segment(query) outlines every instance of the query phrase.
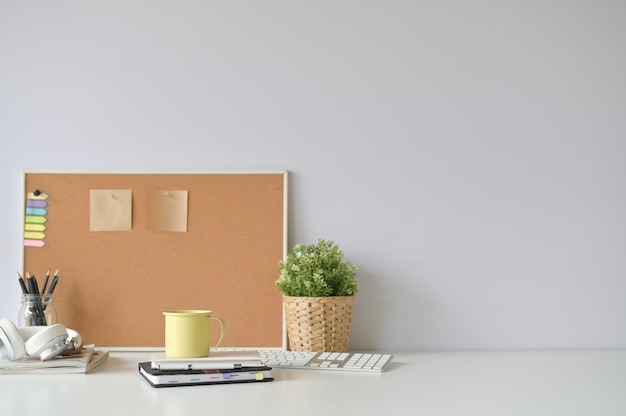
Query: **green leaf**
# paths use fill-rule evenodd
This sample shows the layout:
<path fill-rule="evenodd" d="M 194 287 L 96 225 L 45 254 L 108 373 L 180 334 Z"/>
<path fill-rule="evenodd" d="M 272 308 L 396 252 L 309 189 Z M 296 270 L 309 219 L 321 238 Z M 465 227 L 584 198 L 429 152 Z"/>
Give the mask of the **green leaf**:
<path fill-rule="evenodd" d="M 274 283 L 286 296 L 304 296 L 315 297 L 338 296 L 351 296 L 357 293 L 358 283 L 355 277 L 358 268 L 344 260 L 343 253 L 334 242 L 320 239 L 315 245 L 309 245 L 297 244 L 288 254 L 286 259 L 279 261 L 279 268 L 280 278 Z"/>

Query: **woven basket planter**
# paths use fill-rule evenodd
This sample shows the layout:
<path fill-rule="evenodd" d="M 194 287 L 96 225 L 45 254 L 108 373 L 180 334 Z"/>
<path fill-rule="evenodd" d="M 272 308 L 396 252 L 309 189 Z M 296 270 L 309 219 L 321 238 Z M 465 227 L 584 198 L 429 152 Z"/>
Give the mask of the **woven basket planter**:
<path fill-rule="evenodd" d="M 289 349 L 293 351 L 328 351 L 345 352 L 348 348 L 354 303 L 354 296 L 306 297 L 296 297 L 284 296 L 283 300 L 289 345 Z"/>

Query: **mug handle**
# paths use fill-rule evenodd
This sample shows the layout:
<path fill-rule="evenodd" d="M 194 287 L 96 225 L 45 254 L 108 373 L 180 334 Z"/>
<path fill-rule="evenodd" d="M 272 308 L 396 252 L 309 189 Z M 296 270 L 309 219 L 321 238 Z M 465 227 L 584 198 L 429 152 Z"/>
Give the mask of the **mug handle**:
<path fill-rule="evenodd" d="M 211 316 L 210 319 L 213 319 L 218 321 L 221 327 L 221 330 L 219 339 L 216 345 L 211 347 L 212 348 L 218 348 L 221 343 L 225 334 L 225 325 L 224 321 L 220 318 Z"/>

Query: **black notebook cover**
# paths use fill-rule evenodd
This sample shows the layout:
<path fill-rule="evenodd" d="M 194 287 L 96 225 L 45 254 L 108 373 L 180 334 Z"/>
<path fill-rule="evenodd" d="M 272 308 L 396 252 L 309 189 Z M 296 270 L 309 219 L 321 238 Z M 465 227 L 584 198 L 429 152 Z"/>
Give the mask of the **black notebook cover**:
<path fill-rule="evenodd" d="M 138 366 L 139 373 L 154 387 L 167 387 L 218 384 L 246 383 L 253 382 L 264 382 L 273 381 L 272 370 L 270 367 L 250 367 L 228 370 L 163 370 L 153 369 L 150 362 L 140 362 Z"/>

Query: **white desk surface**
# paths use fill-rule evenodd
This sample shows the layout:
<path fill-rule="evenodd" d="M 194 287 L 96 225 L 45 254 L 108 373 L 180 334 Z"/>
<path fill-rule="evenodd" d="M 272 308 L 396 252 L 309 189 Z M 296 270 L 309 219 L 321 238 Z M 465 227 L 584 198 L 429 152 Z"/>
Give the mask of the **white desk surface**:
<path fill-rule="evenodd" d="M 388 370 L 379 374 L 306 370 L 274 369 L 275 381 L 266 383 L 157 388 L 152 387 L 137 373 L 137 362 L 150 360 L 150 352 L 112 352 L 107 362 L 90 374 L 48 375 L 0 375 L 0 415 L 87 415 L 168 415 L 298 415 L 370 415 L 401 414 L 436 416 L 440 415 L 555 416 L 626 415 L 626 351 L 590 352 L 413 352 L 394 353 L 394 358 Z"/>

